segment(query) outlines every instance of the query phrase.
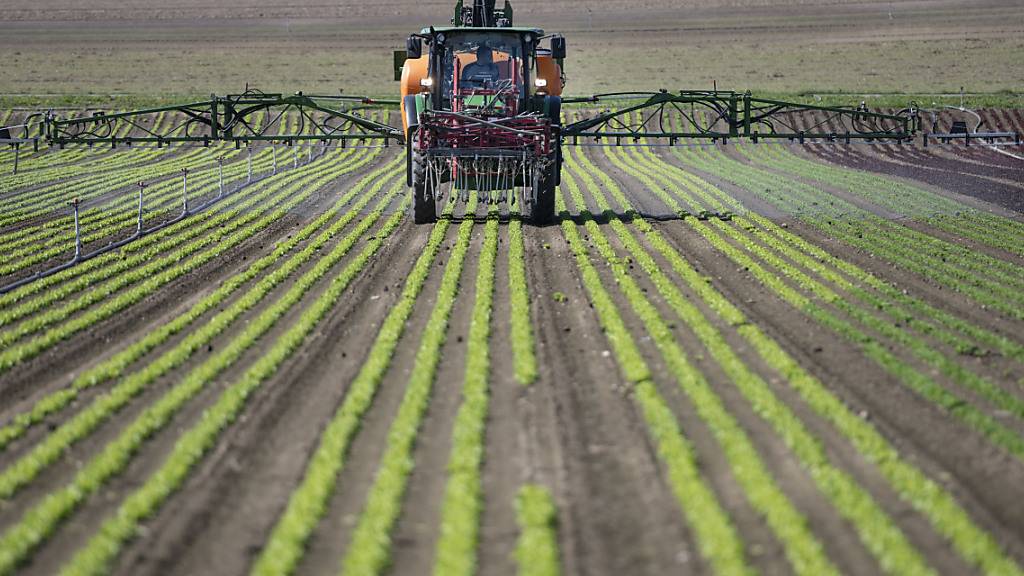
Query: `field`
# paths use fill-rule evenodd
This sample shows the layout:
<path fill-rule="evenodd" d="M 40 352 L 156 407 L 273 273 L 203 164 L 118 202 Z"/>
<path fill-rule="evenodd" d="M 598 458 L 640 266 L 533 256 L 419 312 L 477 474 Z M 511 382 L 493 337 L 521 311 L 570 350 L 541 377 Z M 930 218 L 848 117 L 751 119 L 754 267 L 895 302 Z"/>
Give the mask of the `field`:
<path fill-rule="evenodd" d="M 466 202 L 447 203 L 436 225 L 412 224 L 404 146 L 323 144 L 26 148 L 0 150 L 0 575 L 487 575 L 1024 575 L 1024 146 L 958 142 L 923 146 L 919 137 L 908 143 L 684 142 L 671 146 L 566 143 L 554 225 L 526 223 L 517 204 L 492 204 L 470 192 Z M 1024 133 L 1024 6 L 1011 0 L 806 1 L 754 0 L 595 2 L 515 0 L 517 18 L 567 33 L 570 94 L 631 88 L 748 88 L 813 102 L 869 100 L 875 108 L 958 101 L 961 85 L 989 128 Z M 408 32 L 447 16 L 448 0 L 332 4 L 259 0 L 228 6 L 202 1 L 9 0 L 0 14 L 0 126 L 15 125 L 40 108 L 62 106 L 65 114 L 203 98 L 253 84 L 265 90 L 393 94 L 390 53 Z M 260 113 L 254 120 L 270 134 L 295 134 L 301 118 Z M 401 124 L 394 110 L 363 111 L 377 121 Z M 566 121 L 596 112 L 586 105 L 562 108 Z M 182 118 L 166 111 L 148 120 L 164 129 Z M 960 115 L 943 109 L 935 120 L 945 128 Z M 806 114 L 798 129 L 823 119 Z"/>
<path fill-rule="evenodd" d="M 816 99 L 834 93 L 852 93 L 841 101 L 871 100 L 893 93 L 915 96 L 925 106 L 933 101 L 956 103 L 959 89 L 978 94 L 971 105 L 1024 107 L 1020 94 L 1024 79 L 1024 6 L 1017 0 L 685 0 L 604 1 L 522 0 L 514 4 L 518 22 L 565 34 L 569 45 L 568 92 L 577 95 L 632 89 L 734 89 Z M 403 48 L 404 37 L 428 25 L 446 25 L 455 0 L 339 2 L 254 0 L 227 5 L 195 0 L 113 2 L 109 0 L 7 0 L 0 14 L 0 59 L 3 63 L 0 99 L 14 105 L 62 103 L 124 107 L 155 100 L 175 102 L 242 90 L 246 84 L 268 91 L 392 95 L 398 90 L 392 76 L 392 50 Z"/>
<path fill-rule="evenodd" d="M 1021 574 L 1024 563 L 1024 227 L 1020 160 L 980 147 L 732 144 L 667 148 L 569 147 L 558 199 L 560 225 L 524 226 L 515 211 L 470 200 L 430 227 L 410 224 L 400 148 L 260 148 L 249 157 L 242 149 L 49 150 L 25 156 L 18 174 L 0 178 L 4 286 L 68 260 L 75 244 L 67 197 L 80 198 L 83 253 L 132 236 L 138 226 L 138 180 L 145 180 L 143 227 L 165 226 L 107 253 L 0 295 L 0 574 L 409 574 L 664 574 Z M 224 199 L 208 210 L 182 217 L 183 189 L 192 208 L 221 194 L 216 157 L 224 156 Z M 992 123 L 1020 130 L 1021 114 L 995 110 L 985 112 Z"/>

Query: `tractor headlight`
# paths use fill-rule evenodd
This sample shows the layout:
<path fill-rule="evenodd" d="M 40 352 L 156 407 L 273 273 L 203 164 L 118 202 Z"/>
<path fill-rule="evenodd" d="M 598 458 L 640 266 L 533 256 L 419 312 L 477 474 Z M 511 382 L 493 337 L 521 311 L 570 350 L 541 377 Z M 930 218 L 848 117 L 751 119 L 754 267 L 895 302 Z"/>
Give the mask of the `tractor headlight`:
<path fill-rule="evenodd" d="M 420 80 L 420 86 L 423 87 L 428 88 L 432 87 L 433 83 L 433 79 L 430 77 L 425 77 Z"/>
<path fill-rule="evenodd" d="M 543 88 L 547 86 L 548 83 L 546 78 L 536 78 L 535 81 L 535 86 L 539 88 Z"/>

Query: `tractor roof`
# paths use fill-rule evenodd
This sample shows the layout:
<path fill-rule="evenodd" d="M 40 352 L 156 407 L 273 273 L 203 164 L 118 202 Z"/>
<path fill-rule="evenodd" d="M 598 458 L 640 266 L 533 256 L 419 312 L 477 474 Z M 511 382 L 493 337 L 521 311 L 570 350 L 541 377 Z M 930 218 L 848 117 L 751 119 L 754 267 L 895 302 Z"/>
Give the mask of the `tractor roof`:
<path fill-rule="evenodd" d="M 543 37 L 544 33 L 543 29 L 526 27 L 467 27 L 447 26 L 445 27 L 434 27 L 434 32 L 441 32 L 448 34 L 461 32 L 472 33 L 486 32 L 503 33 L 528 33 Z M 421 34 L 429 34 L 431 29 L 428 27 L 421 30 Z"/>

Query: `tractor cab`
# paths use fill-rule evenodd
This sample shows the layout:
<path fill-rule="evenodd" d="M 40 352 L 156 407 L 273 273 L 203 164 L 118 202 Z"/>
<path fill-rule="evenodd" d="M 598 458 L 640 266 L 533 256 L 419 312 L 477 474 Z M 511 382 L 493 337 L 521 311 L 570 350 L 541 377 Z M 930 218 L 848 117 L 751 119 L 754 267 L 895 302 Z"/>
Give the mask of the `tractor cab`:
<path fill-rule="evenodd" d="M 542 29 L 533 28 L 452 26 L 440 28 L 427 28 L 409 38 L 406 51 L 396 52 L 396 79 L 401 81 L 403 127 L 406 131 L 416 115 L 426 108 L 460 112 L 479 111 L 489 116 L 514 116 L 520 112 L 543 109 L 543 97 L 559 97 L 564 84 L 562 67 L 565 51 L 564 39 L 559 36 L 550 37 L 550 48 L 539 45 L 545 37 Z"/>
<path fill-rule="evenodd" d="M 498 115 L 515 114 L 519 103 L 529 97 L 528 80 L 530 70 L 526 48 L 532 40 L 532 35 L 522 35 L 514 33 L 492 33 L 466 30 L 450 35 L 438 57 L 440 85 L 438 107 L 459 112 L 471 110 L 484 111 Z"/>

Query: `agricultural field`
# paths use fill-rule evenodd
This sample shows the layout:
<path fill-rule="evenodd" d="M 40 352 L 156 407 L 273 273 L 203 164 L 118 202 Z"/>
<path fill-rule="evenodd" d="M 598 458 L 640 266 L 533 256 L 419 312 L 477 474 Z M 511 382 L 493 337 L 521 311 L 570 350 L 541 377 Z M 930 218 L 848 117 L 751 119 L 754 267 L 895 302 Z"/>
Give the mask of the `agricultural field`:
<path fill-rule="evenodd" d="M 1024 187 L 1020 159 L 980 146 L 729 143 L 670 147 L 568 146 L 557 201 L 559 224 L 542 227 L 522 223 L 516 208 L 476 201 L 451 206 L 433 227 L 411 224 L 400 147 L 169 148 L 44 150 L 23 155 L 18 174 L 0 177 L 2 283 L 6 287 L 67 261 L 75 251 L 69 197 L 80 198 L 81 252 L 115 248 L 0 294 L 0 574 L 258 574 L 1024 574 Z M 1020 128 L 1019 111 L 985 111 L 992 124 Z M 285 133 L 294 119 L 284 116 L 270 128 Z M 141 179 L 144 235 L 137 238 Z"/>
<path fill-rule="evenodd" d="M 896 97 L 902 107 L 911 93 L 923 106 L 935 102 L 955 104 L 959 89 L 978 94 L 972 105 L 1024 107 L 1024 59 L 1024 5 L 1016 0 L 520 0 L 513 2 L 518 20 L 568 37 L 567 93 L 578 95 L 634 89 L 723 89 L 803 96 L 812 101 L 842 92 L 841 103 Z M 402 49 L 405 36 L 429 25 L 447 25 L 455 0 L 288 0 L 249 0 L 224 4 L 202 0 L 6 0 L 0 8 L 0 101 L 18 105 L 59 103 L 129 108 L 139 103 L 190 101 L 254 86 L 268 92 L 345 93 L 393 97 L 398 86 L 392 79 L 392 50 Z"/>
<path fill-rule="evenodd" d="M 386 140 L 324 140 L 300 112 L 259 111 L 243 118 L 258 141 L 124 144 L 124 137 L 186 134 L 180 107 L 111 125 L 113 143 L 0 147 L 0 576 L 572 575 L 1024 576 L 1024 148 L 1019 139 L 938 141 L 966 113 L 942 106 L 966 100 L 985 130 L 1024 134 L 1024 5 L 1014 0 L 611 0 L 515 0 L 517 18 L 568 36 L 567 95 L 634 89 L 737 89 L 817 104 L 844 103 L 891 114 L 914 100 L 932 140 L 842 142 L 842 122 L 820 109 L 787 115 L 800 139 L 564 139 L 554 224 L 532 224 L 521 206 L 472 191 L 439 205 L 437 223 L 414 225 L 405 145 Z M 243 89 L 396 96 L 391 53 L 411 30 L 448 20 L 453 0 L 356 2 L 258 1 L 227 5 L 196 0 L 8 0 L 0 11 L 0 127 L 19 125 L 47 109 L 66 117 L 196 100 Z M 364 119 L 399 127 L 403 119 L 391 104 L 346 101 Z M 670 106 L 661 131 L 683 132 L 699 113 Z M 564 124 L 601 113 L 591 101 L 560 107 Z M 822 125 L 839 138 L 799 142 Z M 625 121 L 646 126 L 641 111 Z"/>

